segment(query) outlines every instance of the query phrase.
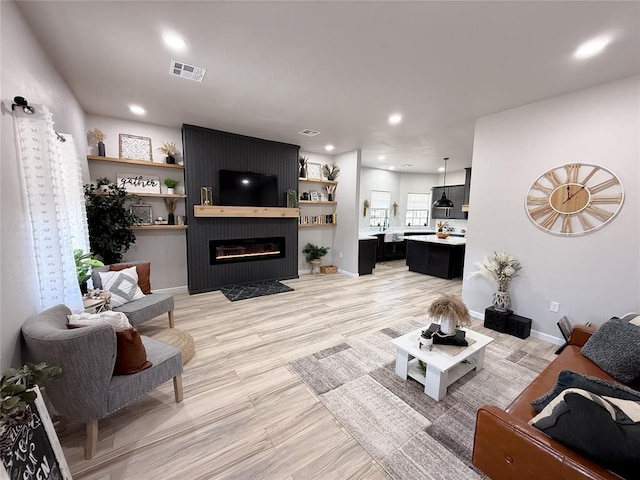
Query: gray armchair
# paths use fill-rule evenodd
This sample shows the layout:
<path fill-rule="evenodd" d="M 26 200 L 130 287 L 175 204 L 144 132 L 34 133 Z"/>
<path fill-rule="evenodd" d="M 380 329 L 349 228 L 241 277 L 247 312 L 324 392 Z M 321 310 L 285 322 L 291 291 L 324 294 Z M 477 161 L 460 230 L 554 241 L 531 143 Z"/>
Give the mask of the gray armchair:
<path fill-rule="evenodd" d="M 67 329 L 67 315 L 72 312 L 65 305 L 58 305 L 28 319 L 22 326 L 22 333 L 25 340 L 29 359 L 62 368 L 62 377 L 46 383 L 46 391 L 53 405 L 62 416 L 75 422 L 86 423 L 87 436 L 85 458 L 92 458 L 96 452 L 98 433 L 98 420 L 108 416 L 173 378 L 175 401 L 179 403 L 183 399 L 181 374 L 183 369 L 182 355 L 179 349 L 159 341 L 142 336 L 142 341 L 147 353 L 147 359 L 154 364 L 150 368 L 131 375 L 114 375 L 117 346 L 116 335 L 112 326 L 103 324 L 74 329 Z"/>
<path fill-rule="evenodd" d="M 168 314 L 169 327 L 174 329 L 174 301 L 173 296 L 167 294 L 153 293 L 148 293 L 144 298 L 130 302 L 111 310 L 124 313 L 134 327 L 151 320 L 156 317 L 165 313 Z M 149 263 L 145 261 L 134 261 L 109 265 L 102 267 L 94 267 L 92 271 L 92 281 L 95 288 L 102 288 L 102 284 L 99 273 L 109 271 L 111 266 L 134 266 Z M 143 280 L 139 277 L 139 286 Z M 148 277 L 146 281 L 148 284 Z"/>

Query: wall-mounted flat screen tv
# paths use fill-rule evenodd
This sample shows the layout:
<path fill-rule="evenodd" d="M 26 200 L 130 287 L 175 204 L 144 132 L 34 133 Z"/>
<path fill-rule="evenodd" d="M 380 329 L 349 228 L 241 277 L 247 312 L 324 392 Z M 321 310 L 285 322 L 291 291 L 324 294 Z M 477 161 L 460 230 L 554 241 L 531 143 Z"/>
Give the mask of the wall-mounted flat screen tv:
<path fill-rule="evenodd" d="M 277 176 L 250 172 L 246 172 L 230 170 L 219 170 L 219 180 L 220 204 L 224 206 L 254 206 L 275 207 L 279 206 L 277 180 Z"/>

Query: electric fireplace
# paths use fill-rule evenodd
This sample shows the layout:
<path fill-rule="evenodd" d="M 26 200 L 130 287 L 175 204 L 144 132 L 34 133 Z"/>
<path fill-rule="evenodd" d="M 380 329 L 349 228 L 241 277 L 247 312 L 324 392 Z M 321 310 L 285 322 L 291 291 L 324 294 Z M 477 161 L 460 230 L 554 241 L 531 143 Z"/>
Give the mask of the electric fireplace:
<path fill-rule="evenodd" d="M 266 238 L 255 238 L 223 240 L 209 240 L 209 253 L 210 265 L 274 259 L 285 257 L 285 237 L 270 237 Z"/>

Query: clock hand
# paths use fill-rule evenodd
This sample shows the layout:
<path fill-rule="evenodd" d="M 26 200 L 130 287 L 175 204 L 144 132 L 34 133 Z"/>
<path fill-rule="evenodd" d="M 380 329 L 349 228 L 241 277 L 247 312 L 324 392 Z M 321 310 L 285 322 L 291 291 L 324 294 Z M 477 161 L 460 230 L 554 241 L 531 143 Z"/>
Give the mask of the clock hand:
<path fill-rule="evenodd" d="M 564 201 L 563 204 L 570 200 L 570 199 L 583 189 L 585 188 L 585 185 L 582 185 L 580 189 L 577 190 L 567 198 L 568 199 Z"/>
<path fill-rule="evenodd" d="M 570 200 L 571 196 L 570 191 L 570 187 L 571 186 L 567 185 L 567 201 Z"/>

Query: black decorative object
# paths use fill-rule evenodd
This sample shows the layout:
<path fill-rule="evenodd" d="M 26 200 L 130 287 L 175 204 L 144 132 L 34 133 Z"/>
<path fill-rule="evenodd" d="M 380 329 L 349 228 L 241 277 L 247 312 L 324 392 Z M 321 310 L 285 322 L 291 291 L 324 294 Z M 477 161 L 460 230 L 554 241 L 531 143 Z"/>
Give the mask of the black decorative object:
<path fill-rule="evenodd" d="M 299 175 L 299 178 L 307 178 L 307 171 L 306 167 L 307 163 L 307 157 L 299 156 L 298 160 L 300 165 Z"/>
<path fill-rule="evenodd" d="M 167 155 L 166 159 L 166 163 L 169 164 L 175 164 L 175 157 L 171 155 Z"/>
<path fill-rule="evenodd" d="M 170 225 L 175 225 L 175 217 L 174 213 L 170 212 L 169 211 L 167 218 L 167 224 Z"/>
<path fill-rule="evenodd" d="M 104 157 L 106 156 L 105 151 L 105 144 L 101 141 L 99 141 L 97 145 L 98 145 L 98 156 Z"/>
<path fill-rule="evenodd" d="M 31 115 L 35 113 L 35 109 L 33 107 L 29 106 L 27 100 L 23 97 L 19 96 L 15 96 L 17 97 L 14 97 L 14 102 L 12 105 L 12 110 L 14 110 L 16 106 L 17 107 L 21 107 L 22 109 L 25 114 Z"/>
<path fill-rule="evenodd" d="M 334 194 L 330 193 L 328 195 L 328 201 L 331 201 L 329 202 L 333 201 L 333 195 Z"/>

